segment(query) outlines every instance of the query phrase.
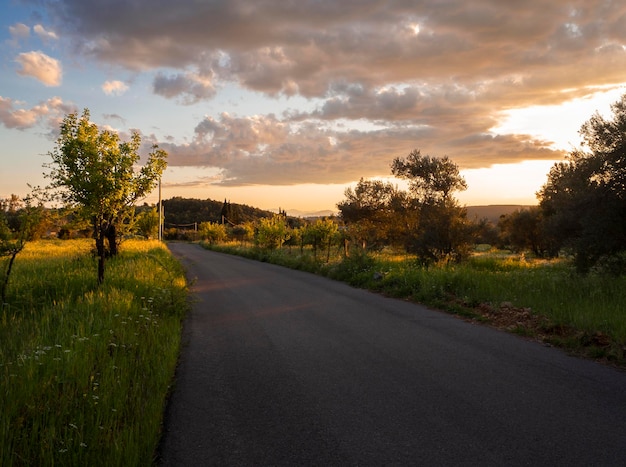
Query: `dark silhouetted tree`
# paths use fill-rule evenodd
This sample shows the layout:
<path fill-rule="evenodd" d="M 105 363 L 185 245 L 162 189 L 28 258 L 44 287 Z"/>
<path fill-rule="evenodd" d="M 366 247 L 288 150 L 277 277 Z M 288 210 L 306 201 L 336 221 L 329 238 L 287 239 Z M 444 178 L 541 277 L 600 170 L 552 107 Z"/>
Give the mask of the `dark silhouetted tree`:
<path fill-rule="evenodd" d="M 616 273 L 626 271 L 626 93 L 620 100 L 612 105 L 612 119 L 606 119 L 596 112 L 581 128 L 582 148 L 571 152 L 565 161 L 556 163 L 549 172 L 547 182 L 537 194 L 544 219 L 546 231 L 557 247 L 568 249 L 573 253 L 578 271 L 585 273 L 598 264 Z"/>
<path fill-rule="evenodd" d="M 395 158 L 391 166 L 393 175 L 409 181 L 409 187 L 415 209 L 419 210 L 419 224 L 407 237 L 406 246 L 408 251 L 416 254 L 423 261 L 427 263 L 445 260 L 459 261 L 469 254 L 472 237 L 472 231 L 465 208 L 461 207 L 452 194 L 457 191 L 466 189 L 467 185 L 457 166 L 448 157 L 440 158 L 422 156 L 419 150 L 414 150 L 405 158 Z"/>

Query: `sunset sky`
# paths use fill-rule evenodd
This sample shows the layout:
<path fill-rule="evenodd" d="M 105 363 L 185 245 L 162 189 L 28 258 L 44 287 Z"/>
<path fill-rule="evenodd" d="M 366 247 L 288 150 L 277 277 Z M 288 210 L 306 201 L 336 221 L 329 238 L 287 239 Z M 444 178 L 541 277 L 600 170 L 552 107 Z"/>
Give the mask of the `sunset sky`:
<path fill-rule="evenodd" d="M 353 186 L 359 178 L 390 177 L 390 161 L 415 149 L 432 156 L 448 156 L 459 165 L 470 189 L 457 195 L 463 204 L 533 204 L 551 165 L 580 143 L 578 129 L 596 110 L 607 116 L 610 105 L 626 92 L 626 2 L 615 0 L 533 0 L 509 2 L 498 0 L 361 0 L 177 0 L 31 0 L 2 0 L 0 14 L 0 197 L 28 194 L 28 185 L 43 185 L 42 168 L 54 146 L 61 118 L 69 112 L 89 108 L 93 122 L 126 136 L 136 128 L 147 144 L 157 143 L 170 154 L 163 182 L 163 198 L 178 196 L 232 201 L 264 208 L 292 211 L 335 210 L 347 186 Z"/>

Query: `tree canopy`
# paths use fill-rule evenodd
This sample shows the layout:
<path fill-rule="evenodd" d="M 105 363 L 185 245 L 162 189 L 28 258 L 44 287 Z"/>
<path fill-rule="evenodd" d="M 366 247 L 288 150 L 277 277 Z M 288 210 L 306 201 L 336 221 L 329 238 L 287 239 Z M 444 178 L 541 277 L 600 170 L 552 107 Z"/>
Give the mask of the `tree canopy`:
<path fill-rule="evenodd" d="M 556 163 L 549 172 L 547 182 L 537 194 L 548 231 L 559 246 L 573 251 L 578 271 L 587 272 L 596 265 L 607 266 L 617 272 L 626 270 L 626 93 L 620 100 L 612 105 L 612 118 L 606 119 L 596 112 L 581 128 L 582 147 L 571 152 L 565 161 Z"/>
<path fill-rule="evenodd" d="M 414 150 L 405 158 L 395 158 L 391 166 L 393 175 L 409 180 L 411 191 L 423 202 L 436 201 L 449 199 L 453 192 L 467 189 L 466 182 L 459 172 L 459 167 L 447 157 L 440 158 L 428 156 L 422 156 L 420 150 Z"/>
<path fill-rule="evenodd" d="M 101 130 L 98 126 L 90 121 L 89 109 L 85 109 L 80 117 L 77 113 L 70 113 L 63 119 L 55 149 L 49 154 L 53 161 L 45 166 L 51 170 L 46 175 L 51 181 L 49 188 L 54 197 L 60 200 L 66 205 L 77 209 L 83 217 L 91 220 L 98 258 L 98 282 L 102 282 L 104 278 L 104 260 L 107 253 L 115 254 L 117 250 L 118 233 L 125 219 L 131 214 L 135 203 L 144 197 L 155 187 L 165 168 L 167 153 L 154 145 L 144 164 L 139 167 L 141 138 L 137 131 L 132 132 L 130 141 L 121 141 L 118 134 L 105 129 Z M 106 242 L 109 248 L 107 252 Z"/>
<path fill-rule="evenodd" d="M 393 175 L 409 181 L 409 191 L 405 192 L 387 182 L 361 179 L 354 189 L 348 188 L 345 193 L 346 199 L 337 205 L 347 226 L 347 233 L 350 238 L 362 245 L 363 249 L 388 244 L 403 245 L 408 252 L 415 253 L 422 262 L 429 263 L 444 260 L 460 260 L 468 254 L 471 234 L 465 208 L 460 207 L 452 194 L 456 191 L 466 189 L 467 185 L 455 164 L 448 157 L 441 158 L 422 156 L 419 150 L 414 150 L 405 158 L 395 158 L 391 165 Z"/>

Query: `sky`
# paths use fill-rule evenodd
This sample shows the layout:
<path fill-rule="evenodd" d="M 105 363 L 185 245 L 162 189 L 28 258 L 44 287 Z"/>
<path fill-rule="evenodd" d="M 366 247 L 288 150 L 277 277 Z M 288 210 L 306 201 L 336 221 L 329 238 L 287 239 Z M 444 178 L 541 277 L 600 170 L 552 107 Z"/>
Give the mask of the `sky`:
<path fill-rule="evenodd" d="M 133 129 L 140 133 L 147 147 L 154 143 L 168 152 L 168 168 L 162 179 L 162 198 L 178 196 L 229 201 L 267 209 L 286 209 L 288 213 L 336 209 L 346 190 L 361 178 L 389 178 L 391 161 L 418 149 L 424 155 L 452 158 L 469 184 L 467 190 L 456 195 L 462 204 L 533 204 L 551 166 L 580 145 L 579 129 L 596 111 L 609 116 L 610 105 L 626 93 L 626 2 L 619 0 L 473 0 L 176 0 L 0 0 L 0 198 L 28 195 L 31 186 L 46 185 L 43 175 L 64 115 L 89 108 L 92 121 L 127 138 Z M 145 201 L 156 202 L 156 191 Z"/>

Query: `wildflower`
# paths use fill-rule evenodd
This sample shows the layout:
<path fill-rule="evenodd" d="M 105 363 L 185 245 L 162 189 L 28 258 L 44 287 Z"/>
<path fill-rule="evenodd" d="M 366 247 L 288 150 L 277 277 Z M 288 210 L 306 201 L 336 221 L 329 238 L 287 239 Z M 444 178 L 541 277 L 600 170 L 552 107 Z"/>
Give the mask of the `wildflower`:
<path fill-rule="evenodd" d="M 76 425 L 73 423 L 69 423 L 69 426 L 74 429 L 78 429 L 77 425 Z"/>
<path fill-rule="evenodd" d="M 81 442 L 80 445 L 80 447 L 85 448 L 87 447 L 87 444 L 83 442 Z"/>

